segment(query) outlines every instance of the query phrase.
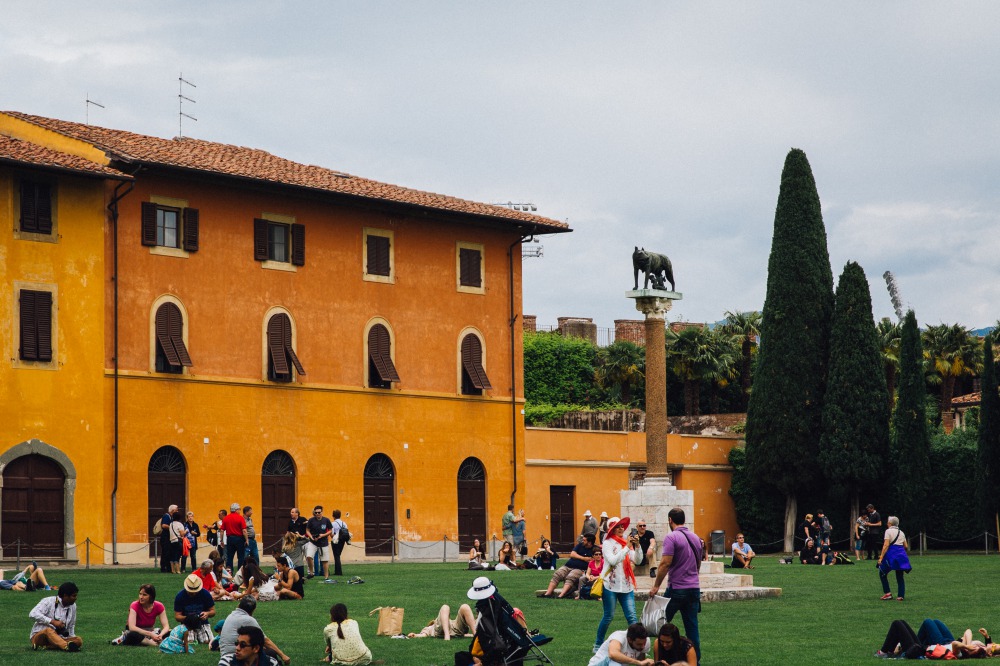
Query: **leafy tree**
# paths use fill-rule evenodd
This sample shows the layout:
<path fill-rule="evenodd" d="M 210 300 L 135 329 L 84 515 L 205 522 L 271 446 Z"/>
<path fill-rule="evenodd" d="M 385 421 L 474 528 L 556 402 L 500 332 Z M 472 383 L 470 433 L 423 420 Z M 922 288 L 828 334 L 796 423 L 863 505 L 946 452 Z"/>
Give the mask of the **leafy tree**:
<path fill-rule="evenodd" d="M 927 504 L 928 490 L 931 485 L 930 444 L 927 421 L 921 338 L 914 312 L 910 309 L 905 316 L 901 331 L 900 344 L 900 367 L 898 397 L 893 423 L 889 472 L 889 482 L 895 507 L 901 519 L 905 518 L 915 534 L 924 528 L 924 510 Z"/>
<path fill-rule="evenodd" d="M 588 403 L 594 388 L 594 366 L 597 348 L 587 340 L 575 337 L 564 337 L 556 333 L 525 333 L 524 340 L 524 377 L 526 402 L 533 404 L 561 404 Z"/>
<path fill-rule="evenodd" d="M 860 491 L 869 491 L 881 477 L 889 450 L 889 412 L 882 358 L 873 317 L 869 285 L 863 270 L 856 262 L 848 262 L 839 280 L 830 338 L 829 377 L 823 407 L 823 431 L 820 443 L 819 460 L 832 492 L 847 497 L 851 504 L 850 516 L 858 516 Z"/>
<path fill-rule="evenodd" d="M 977 466 L 976 429 L 968 427 L 947 434 L 940 430 L 930 438 L 929 466 L 933 471 L 933 483 L 928 484 L 925 516 L 933 516 L 933 523 L 924 526 L 930 536 L 934 536 L 934 547 L 956 549 L 981 548 L 983 543 L 982 531 L 983 527 L 977 511 L 973 509 L 977 501 L 976 483 L 969 483 L 969 471 Z M 919 533 L 905 512 L 900 511 L 899 515 L 904 531 L 913 538 Z M 883 519 L 889 514 L 883 513 Z"/>
<path fill-rule="evenodd" d="M 773 493 L 760 492 L 759 484 L 751 478 L 747 470 L 746 451 L 735 446 L 729 453 L 728 460 L 733 469 L 729 494 L 733 498 L 737 521 L 742 531 L 753 535 L 755 542 L 770 543 L 780 541 L 783 536 L 783 521 L 784 503 L 781 497 Z"/>
<path fill-rule="evenodd" d="M 711 331 L 701 326 L 691 326 L 678 331 L 667 329 L 666 334 L 666 350 L 667 360 L 674 372 L 684 385 L 685 412 L 686 416 L 695 416 L 700 414 L 700 390 L 702 380 L 708 379 L 716 367 L 716 360 L 713 354 L 713 343 Z"/>
<path fill-rule="evenodd" d="M 945 414 L 950 412 L 956 379 L 963 375 L 970 375 L 978 373 L 982 364 L 981 349 L 978 342 L 968 329 L 958 324 L 950 325 L 941 324 L 934 326 L 930 326 L 924 331 L 922 341 L 925 355 L 931 370 L 930 379 L 941 383 L 939 411 L 942 421 Z"/>
<path fill-rule="evenodd" d="M 892 321 L 887 317 L 880 320 L 876 326 L 877 335 L 884 368 L 888 399 L 888 403 L 890 411 L 894 408 L 895 400 L 895 387 L 899 364 L 900 324 Z"/>
<path fill-rule="evenodd" d="M 739 411 L 746 411 L 752 382 L 751 374 L 752 360 L 758 346 L 762 315 L 757 311 L 744 312 L 740 311 L 732 312 L 728 310 L 725 314 L 726 319 L 722 326 L 724 331 L 735 336 L 740 340 L 741 352 L 741 359 L 739 371 L 742 392 L 740 404 L 738 406 Z"/>
<path fill-rule="evenodd" d="M 989 528 L 994 527 L 1000 508 L 1000 396 L 994 359 L 994 335 L 987 335 L 983 345 L 984 359 L 981 380 L 981 396 L 977 448 L 978 460 L 977 493 L 981 524 Z"/>
<path fill-rule="evenodd" d="M 614 401 L 627 405 L 644 406 L 645 352 L 643 347 L 626 340 L 620 340 L 598 350 L 596 358 L 595 380 L 607 393 L 607 397 Z"/>
<path fill-rule="evenodd" d="M 746 448 L 748 466 L 751 476 L 776 489 L 785 496 L 785 549 L 791 551 L 797 511 L 797 495 L 820 483 L 817 461 L 819 441 L 822 430 L 822 405 L 826 382 L 830 324 L 833 307 L 833 282 L 819 197 L 809 163 L 803 151 L 793 148 L 786 157 L 776 209 L 765 300 L 761 324 L 761 346 L 748 408 Z"/>

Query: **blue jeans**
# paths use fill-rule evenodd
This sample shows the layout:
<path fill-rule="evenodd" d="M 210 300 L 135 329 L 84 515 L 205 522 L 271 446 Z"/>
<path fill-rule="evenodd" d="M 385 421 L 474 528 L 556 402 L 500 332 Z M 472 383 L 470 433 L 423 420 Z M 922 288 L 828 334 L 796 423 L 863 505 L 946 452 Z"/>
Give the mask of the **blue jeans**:
<path fill-rule="evenodd" d="M 955 640 L 953 634 L 944 623 L 939 620 L 933 619 L 925 619 L 921 625 L 917 634 L 917 641 L 924 645 L 947 644 Z"/>
<path fill-rule="evenodd" d="M 616 603 L 621 605 L 628 625 L 638 622 L 636 614 L 634 592 L 616 593 L 604 588 L 602 595 L 603 609 L 603 616 L 598 628 L 595 644 L 595 647 L 599 647 L 604 643 L 608 629 L 613 619 Z"/>
<path fill-rule="evenodd" d="M 247 539 L 247 548 L 250 552 L 248 554 L 256 560 L 259 565 L 260 562 L 260 558 L 258 549 L 258 545 L 256 539 Z"/>
<path fill-rule="evenodd" d="M 701 656 L 700 647 L 700 639 L 698 623 L 698 614 L 701 608 L 700 599 L 700 588 L 673 589 L 668 587 L 664 595 L 670 599 L 665 611 L 667 622 L 671 622 L 678 610 L 681 614 L 686 636 L 694 645 L 699 661 Z"/>
<path fill-rule="evenodd" d="M 904 572 L 897 569 L 895 572 L 899 598 L 905 597 L 905 589 Z M 879 569 L 879 574 L 883 589 L 884 594 L 890 594 L 890 588 L 887 576 L 888 576 L 888 571 L 882 571 L 881 566 Z"/>

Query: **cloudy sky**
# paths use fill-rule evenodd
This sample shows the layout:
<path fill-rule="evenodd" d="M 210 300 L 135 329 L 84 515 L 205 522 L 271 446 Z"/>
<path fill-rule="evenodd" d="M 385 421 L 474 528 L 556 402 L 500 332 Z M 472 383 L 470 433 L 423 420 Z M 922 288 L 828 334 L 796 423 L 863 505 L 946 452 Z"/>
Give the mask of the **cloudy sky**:
<path fill-rule="evenodd" d="M 1000 2 L 879 2 L 728 2 L 716 3 L 446 2 L 195 2 L 77 3 L 37 0 L 8 5 L 0 29 L 0 108 L 84 122 L 87 96 L 107 107 L 89 109 L 92 124 L 166 137 L 178 135 L 178 74 L 193 83 L 184 135 L 264 149 L 284 157 L 412 187 L 480 201 L 532 201 L 542 215 L 570 222 L 574 233 L 543 238 L 544 258 L 525 259 L 525 310 L 546 326 L 562 315 L 593 317 L 599 327 L 639 316 L 623 293 L 631 287 L 630 254 L 636 244 L 670 255 L 682 300 L 671 314 L 671 320 L 716 321 L 727 311 L 761 308 L 780 172 L 789 147 L 806 151 L 818 183 L 835 280 L 848 259 L 861 263 L 871 283 L 875 316 L 893 314 L 882 273 L 891 270 L 922 324 L 992 325 L 1000 313 Z"/>

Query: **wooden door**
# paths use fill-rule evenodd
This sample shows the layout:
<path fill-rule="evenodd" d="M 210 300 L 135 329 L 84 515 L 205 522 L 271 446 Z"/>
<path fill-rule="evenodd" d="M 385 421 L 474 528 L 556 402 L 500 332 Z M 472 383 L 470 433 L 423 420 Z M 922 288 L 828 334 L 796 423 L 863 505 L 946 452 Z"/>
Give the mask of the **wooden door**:
<path fill-rule="evenodd" d="M 160 520 L 171 504 L 177 504 L 183 518 L 186 513 L 186 465 L 180 452 L 172 446 L 165 446 L 157 450 L 151 457 L 148 469 L 148 506 L 147 529 L 150 538 L 155 538 L 152 533 L 153 524 Z"/>
<path fill-rule="evenodd" d="M 575 486 L 550 486 L 550 524 L 552 532 L 551 539 L 552 545 L 555 550 L 565 557 L 567 553 L 571 551 L 575 544 L 577 534 L 574 523 Z"/>
<path fill-rule="evenodd" d="M 395 523 L 395 496 L 394 469 L 390 459 L 383 454 L 376 454 L 369 459 L 364 472 L 364 505 L 365 515 L 364 522 L 366 555 L 391 555 L 394 551 Z"/>
<path fill-rule="evenodd" d="M 2 515 L 0 519 L 0 543 L 4 544 L 6 557 L 17 556 L 17 542 L 20 541 L 20 554 L 22 558 L 64 558 L 64 497 L 65 477 L 61 468 L 55 461 L 42 455 L 32 454 L 15 459 L 7 465 L 3 472 Z"/>
<path fill-rule="evenodd" d="M 472 547 L 473 540 L 478 537 L 484 545 L 487 540 L 486 480 L 485 468 L 478 459 L 471 457 L 465 460 L 459 468 L 457 483 L 458 509 L 458 537 L 460 550 L 467 550 Z"/>
<path fill-rule="evenodd" d="M 275 451 L 268 455 L 262 466 L 261 479 L 262 494 L 261 519 L 258 537 L 262 548 L 261 555 L 271 552 L 276 545 L 280 545 L 280 541 L 285 533 L 290 517 L 290 509 L 296 506 L 295 475 L 294 463 L 290 455 L 283 451 Z"/>

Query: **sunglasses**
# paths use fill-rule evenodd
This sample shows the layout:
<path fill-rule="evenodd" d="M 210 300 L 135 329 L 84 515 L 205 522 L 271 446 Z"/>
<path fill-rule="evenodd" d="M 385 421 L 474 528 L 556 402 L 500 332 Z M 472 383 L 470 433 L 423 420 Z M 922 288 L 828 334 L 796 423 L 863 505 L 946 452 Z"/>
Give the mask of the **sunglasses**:
<path fill-rule="evenodd" d="M 321 511 L 315 511 L 312 513 L 316 514 L 320 514 L 323 512 Z"/>
<path fill-rule="evenodd" d="M 241 648 L 247 648 L 251 647 L 251 643 L 244 641 L 237 641 L 235 644 L 236 647 Z"/>

